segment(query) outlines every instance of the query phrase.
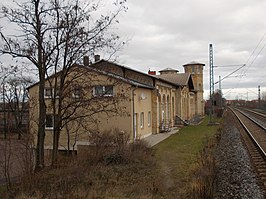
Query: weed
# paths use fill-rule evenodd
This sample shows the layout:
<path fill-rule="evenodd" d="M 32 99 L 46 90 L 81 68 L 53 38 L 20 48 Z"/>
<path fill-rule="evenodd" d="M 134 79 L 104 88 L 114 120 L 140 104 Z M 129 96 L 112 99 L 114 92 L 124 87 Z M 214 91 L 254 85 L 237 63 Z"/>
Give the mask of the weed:
<path fill-rule="evenodd" d="M 212 199 L 213 197 L 215 186 L 215 181 L 216 173 L 215 168 L 216 164 L 214 154 L 214 150 L 218 141 L 220 136 L 215 136 L 214 138 L 208 139 L 207 138 L 206 144 L 199 154 L 198 161 L 194 166 L 195 167 L 192 171 L 192 175 L 191 190 L 193 198 L 198 199 Z"/>

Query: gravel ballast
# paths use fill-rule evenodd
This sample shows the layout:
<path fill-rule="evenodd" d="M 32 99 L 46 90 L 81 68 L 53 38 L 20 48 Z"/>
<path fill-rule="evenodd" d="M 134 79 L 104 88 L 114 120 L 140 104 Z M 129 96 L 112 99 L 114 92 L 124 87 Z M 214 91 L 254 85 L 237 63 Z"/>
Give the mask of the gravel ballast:
<path fill-rule="evenodd" d="M 239 198 L 244 199 L 263 199 L 263 193 L 260 188 L 250 161 L 248 153 L 242 143 L 240 133 L 236 127 L 233 123 L 233 118 L 231 114 L 226 114 L 220 141 L 217 147 L 217 150 L 215 154 L 217 163 L 217 177 L 216 186 L 215 199 Z"/>

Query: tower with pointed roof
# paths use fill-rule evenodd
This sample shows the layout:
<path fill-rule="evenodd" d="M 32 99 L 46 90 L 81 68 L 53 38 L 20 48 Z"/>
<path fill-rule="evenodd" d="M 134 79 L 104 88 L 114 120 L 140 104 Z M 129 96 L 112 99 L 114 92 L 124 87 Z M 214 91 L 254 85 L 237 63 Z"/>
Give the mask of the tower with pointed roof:
<path fill-rule="evenodd" d="M 196 100 L 195 98 L 196 105 L 195 103 L 196 109 L 196 114 L 202 116 L 205 114 L 204 111 L 204 105 L 203 92 L 204 94 L 203 85 L 203 68 L 205 65 L 205 64 L 193 61 L 189 63 L 183 65 L 185 72 L 186 73 L 190 73 L 192 77 L 194 86 L 195 94 L 196 92 Z"/>

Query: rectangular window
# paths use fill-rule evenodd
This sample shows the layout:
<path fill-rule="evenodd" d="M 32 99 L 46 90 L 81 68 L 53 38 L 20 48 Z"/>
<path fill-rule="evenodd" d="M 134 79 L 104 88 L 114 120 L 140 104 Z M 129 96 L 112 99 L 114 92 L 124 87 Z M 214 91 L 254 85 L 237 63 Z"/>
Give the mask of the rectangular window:
<path fill-rule="evenodd" d="M 50 88 L 45 88 L 44 93 L 45 98 L 52 98 L 55 92 L 55 97 L 58 98 L 59 96 L 59 89 L 57 88 L 58 89 Z"/>
<path fill-rule="evenodd" d="M 148 125 L 150 128 L 151 124 L 151 111 L 149 111 L 148 114 Z"/>
<path fill-rule="evenodd" d="M 54 121 L 53 116 L 52 114 L 47 114 L 46 117 L 45 124 L 45 128 L 48 129 L 53 129 L 54 125 Z"/>
<path fill-rule="evenodd" d="M 94 89 L 94 95 L 99 97 L 102 96 L 106 97 L 107 96 L 113 96 L 114 92 L 113 91 L 113 86 L 95 86 Z"/>
<path fill-rule="evenodd" d="M 55 90 L 54 88 L 55 96 L 57 99 L 59 96 L 60 91 L 59 88 L 56 88 Z"/>
<path fill-rule="evenodd" d="M 48 114 L 46 114 L 45 123 L 45 128 L 49 130 L 55 129 L 54 128 L 54 124 L 57 124 L 58 123 L 58 119 L 59 119 L 58 115 Z"/>
<path fill-rule="evenodd" d="M 140 117 L 140 128 L 144 128 L 144 112 L 141 112 Z"/>
<path fill-rule="evenodd" d="M 76 99 L 77 99 L 81 98 L 82 94 L 82 89 L 79 87 L 75 87 L 73 90 L 72 97 Z"/>
<path fill-rule="evenodd" d="M 108 96 L 113 96 L 113 86 L 105 86 L 104 89 L 105 87 L 104 92 L 105 90 L 105 95 Z"/>
<path fill-rule="evenodd" d="M 192 74 L 196 73 L 195 72 L 195 69 L 193 65 L 192 67 Z"/>
<path fill-rule="evenodd" d="M 45 98 L 52 98 L 52 92 L 53 94 L 52 89 L 53 88 L 45 88 L 44 93 Z"/>

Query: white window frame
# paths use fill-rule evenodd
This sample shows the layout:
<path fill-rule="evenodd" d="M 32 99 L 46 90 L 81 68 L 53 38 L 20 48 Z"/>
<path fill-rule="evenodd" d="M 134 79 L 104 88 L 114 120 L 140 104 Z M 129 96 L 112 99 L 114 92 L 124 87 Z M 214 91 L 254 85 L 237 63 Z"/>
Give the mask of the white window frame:
<path fill-rule="evenodd" d="M 148 114 L 148 121 L 147 119 L 148 123 L 148 127 L 152 126 L 151 125 L 151 111 L 149 111 Z"/>
<path fill-rule="evenodd" d="M 53 114 L 46 114 L 45 121 L 45 129 L 48 130 L 53 130 L 54 128 L 54 118 Z M 46 121 L 47 123 L 47 118 L 48 116 L 52 117 L 50 118 L 52 121 L 51 120 L 52 124 L 51 126 L 47 126 L 47 125 Z"/>
<path fill-rule="evenodd" d="M 114 95 L 114 86 L 112 85 L 103 85 L 105 86 L 101 85 L 96 85 L 98 86 L 94 86 L 93 92 L 94 96 L 99 97 L 113 97 Z M 97 94 L 96 91 L 96 87 L 101 88 L 102 90 L 102 94 Z M 106 88 L 109 87 L 113 88 L 112 89 L 112 93 L 105 93 L 107 92 Z"/>
<path fill-rule="evenodd" d="M 45 88 L 44 91 L 44 97 L 47 98 L 52 98 L 53 94 L 53 89 L 48 87 L 49 88 Z M 51 93 L 48 95 L 46 94 Z M 49 93 L 48 91 L 49 89 Z"/>
<path fill-rule="evenodd" d="M 54 92 L 56 94 L 55 98 L 59 98 L 59 94 L 58 96 L 59 92 L 58 88 L 57 90 L 58 92 L 55 91 L 55 88 L 46 87 L 44 90 L 44 97 L 47 98 L 52 98 L 54 96 Z M 52 95 L 47 95 L 47 91 L 49 90 L 51 94 Z"/>
<path fill-rule="evenodd" d="M 57 113 L 56 115 L 50 114 L 52 113 L 47 113 L 45 117 L 45 130 L 53 130 L 54 129 L 55 119 L 55 118 L 59 118 L 58 117 Z M 51 126 L 46 126 L 47 116 L 48 116 L 52 117 L 50 118 L 51 120 Z"/>
<path fill-rule="evenodd" d="M 140 128 L 143 129 L 144 127 L 144 112 L 141 112 L 140 117 Z"/>

